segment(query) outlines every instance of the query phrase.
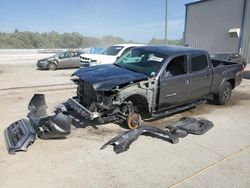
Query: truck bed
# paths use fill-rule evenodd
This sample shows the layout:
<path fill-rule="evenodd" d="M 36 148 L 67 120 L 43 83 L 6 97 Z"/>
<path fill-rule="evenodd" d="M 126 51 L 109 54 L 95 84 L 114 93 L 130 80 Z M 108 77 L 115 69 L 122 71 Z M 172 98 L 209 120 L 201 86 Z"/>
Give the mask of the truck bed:
<path fill-rule="evenodd" d="M 223 81 L 223 78 L 224 80 L 226 75 L 227 77 L 228 78 L 232 78 L 234 87 L 238 85 L 241 81 L 242 77 L 238 74 L 236 73 L 240 72 L 243 68 L 243 64 L 241 64 L 233 62 L 211 59 L 211 62 L 213 66 L 213 82 L 211 88 L 211 93 L 217 93 L 219 90 L 220 85 Z"/>
<path fill-rule="evenodd" d="M 223 67 L 224 66 L 238 64 L 238 63 L 227 61 L 218 60 L 214 59 L 211 59 L 212 64 L 214 68 L 219 67 Z"/>

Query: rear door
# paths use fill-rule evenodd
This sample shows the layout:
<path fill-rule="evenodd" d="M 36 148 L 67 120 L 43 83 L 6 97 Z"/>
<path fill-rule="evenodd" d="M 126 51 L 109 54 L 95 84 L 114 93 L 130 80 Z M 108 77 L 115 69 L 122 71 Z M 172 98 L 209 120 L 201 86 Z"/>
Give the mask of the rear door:
<path fill-rule="evenodd" d="M 80 53 L 76 52 L 72 52 L 71 65 L 69 66 L 74 67 L 80 67 Z"/>
<path fill-rule="evenodd" d="M 184 103 L 189 99 L 189 85 L 191 76 L 190 76 L 188 68 L 188 61 L 187 56 L 188 55 L 184 54 L 183 55 L 179 55 L 172 58 L 168 62 L 163 71 L 160 77 L 159 86 L 159 103 L 158 108 L 159 110 L 163 110 L 170 107 Z"/>
<path fill-rule="evenodd" d="M 212 76 L 213 78 L 212 72 L 212 68 L 210 68 L 207 54 L 200 52 L 196 52 L 198 53 L 192 53 L 190 56 L 190 72 L 191 76 L 190 87 L 190 92 L 189 99 L 192 100 L 203 98 L 203 97 L 208 95 L 210 93 L 210 89 L 212 81 Z"/>

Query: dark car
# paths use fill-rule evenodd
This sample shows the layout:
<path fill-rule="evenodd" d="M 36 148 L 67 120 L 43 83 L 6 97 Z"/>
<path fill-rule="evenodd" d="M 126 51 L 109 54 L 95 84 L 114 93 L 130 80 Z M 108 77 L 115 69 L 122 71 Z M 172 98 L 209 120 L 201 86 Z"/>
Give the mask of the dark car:
<path fill-rule="evenodd" d="M 247 64 L 247 60 L 240 55 L 236 53 L 214 53 L 216 54 L 212 54 L 211 57 L 213 59 L 221 60 L 225 61 L 229 61 L 237 63 L 242 63 L 244 66 L 245 68 Z"/>
<path fill-rule="evenodd" d="M 38 60 L 37 63 L 37 67 L 38 69 L 42 69 L 55 70 L 59 68 L 76 68 L 80 67 L 80 56 L 83 52 L 79 50 L 68 50 L 68 51 L 57 53 L 54 55 L 50 57 Z"/>
<path fill-rule="evenodd" d="M 67 104 L 68 108 L 75 111 L 85 118 L 96 119 L 102 122 L 114 121 L 120 123 L 127 122 L 128 128 L 135 128 L 139 126 L 141 117 L 144 119 L 156 118 L 172 114 L 192 107 L 205 101 L 213 96 L 215 104 L 226 104 L 230 99 L 232 90 L 242 82 L 243 66 L 244 65 L 232 62 L 216 60 L 211 60 L 209 53 L 205 50 L 181 47 L 163 46 L 145 46 L 134 48 L 120 58 L 113 64 L 109 64 L 89 67 L 76 71 L 72 76 L 72 80 L 78 85 L 77 96 L 69 99 Z"/>

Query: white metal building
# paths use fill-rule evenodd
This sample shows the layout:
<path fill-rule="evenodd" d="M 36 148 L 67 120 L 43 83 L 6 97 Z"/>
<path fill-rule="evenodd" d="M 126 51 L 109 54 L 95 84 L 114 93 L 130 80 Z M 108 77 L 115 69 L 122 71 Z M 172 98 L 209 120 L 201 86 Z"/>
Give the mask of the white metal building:
<path fill-rule="evenodd" d="M 245 57 L 250 64 L 250 0 L 202 0 L 192 3 L 186 4 L 185 30 L 184 33 L 184 44 L 193 47 L 202 48 L 207 50 L 211 53 L 220 52 L 228 52 L 239 53 Z"/>

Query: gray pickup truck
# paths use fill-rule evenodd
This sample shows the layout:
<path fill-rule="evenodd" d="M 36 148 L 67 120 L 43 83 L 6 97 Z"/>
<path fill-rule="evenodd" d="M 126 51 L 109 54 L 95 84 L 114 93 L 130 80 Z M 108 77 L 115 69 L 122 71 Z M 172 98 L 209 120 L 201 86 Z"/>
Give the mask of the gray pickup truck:
<path fill-rule="evenodd" d="M 127 53 L 118 59 L 114 64 L 97 66 L 80 69 L 72 75 L 72 80 L 78 85 L 77 96 L 69 99 L 65 104 L 67 108 L 75 111 L 85 118 L 90 119 L 97 119 L 102 123 L 112 121 L 118 123 L 126 123 L 129 128 L 137 128 L 140 124 L 141 119 L 149 119 L 169 115 L 195 106 L 200 103 L 202 103 L 212 96 L 216 104 L 226 104 L 230 99 L 232 90 L 241 83 L 244 65 L 227 61 L 211 60 L 208 52 L 204 50 L 184 47 L 164 46 L 145 46 L 132 49 Z"/>

